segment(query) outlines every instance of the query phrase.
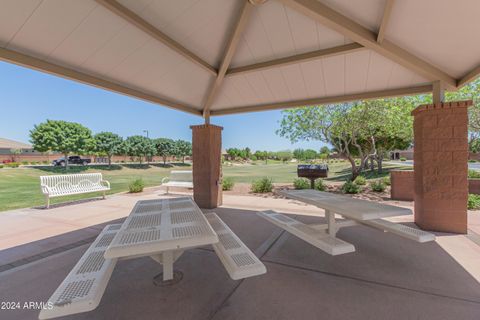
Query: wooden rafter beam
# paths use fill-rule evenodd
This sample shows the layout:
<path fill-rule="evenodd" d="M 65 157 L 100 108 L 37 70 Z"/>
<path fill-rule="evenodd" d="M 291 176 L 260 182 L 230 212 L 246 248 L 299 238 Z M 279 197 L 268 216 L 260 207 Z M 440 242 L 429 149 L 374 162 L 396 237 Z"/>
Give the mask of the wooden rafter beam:
<path fill-rule="evenodd" d="M 394 2 L 394 0 L 387 0 L 385 4 L 384 11 L 380 27 L 377 36 L 377 41 L 378 43 L 382 43 L 384 39 L 385 32 L 388 25 Z"/>
<path fill-rule="evenodd" d="M 476 79 L 476 78 L 480 76 L 480 65 L 478 66 L 466 74 L 459 80 L 458 81 L 457 86 L 460 87 L 461 87 Z"/>
<path fill-rule="evenodd" d="M 166 106 L 178 110 L 201 116 L 201 111 L 193 107 L 172 101 L 164 97 L 147 93 L 116 83 L 78 71 L 55 64 L 27 55 L 8 49 L 0 48 L 0 60 L 54 75 L 86 84 L 146 101 Z"/>
<path fill-rule="evenodd" d="M 227 72 L 227 76 L 230 76 L 245 73 L 263 70 L 297 63 L 310 61 L 332 56 L 349 53 L 364 49 L 364 47 L 357 43 L 353 43 L 330 48 L 318 50 L 311 52 L 304 53 L 291 56 L 249 65 L 229 69 Z"/>
<path fill-rule="evenodd" d="M 380 43 L 377 42 L 377 34 L 343 15 L 320 2 L 316 0 L 280 0 L 281 2 L 295 10 L 306 15 L 352 40 L 403 66 L 412 71 L 425 77 L 431 81 L 441 80 L 449 87 L 456 88 L 457 83 L 455 79 L 443 71 L 410 53 L 391 42 L 385 39 Z"/>
<path fill-rule="evenodd" d="M 252 10 L 254 6 L 249 2 L 244 0 L 243 8 L 242 6 L 240 14 L 235 24 L 232 33 L 226 45 L 225 50 L 221 64 L 216 78 L 209 89 L 203 108 L 203 115 L 205 119 L 206 123 L 209 123 L 210 113 L 210 108 L 213 102 L 224 79 L 226 73 L 230 64 L 237 47 L 241 35 L 247 23 Z"/>
<path fill-rule="evenodd" d="M 355 94 L 343 95 L 300 100 L 280 102 L 276 103 L 258 105 L 237 107 L 220 110 L 211 110 L 211 116 L 218 116 L 242 113 L 263 111 L 283 109 L 307 106 L 320 105 L 338 103 L 361 100 L 367 100 L 371 99 L 392 97 L 399 96 L 419 94 L 432 92 L 432 84 L 420 86 L 377 91 Z"/>
<path fill-rule="evenodd" d="M 199 57 L 165 34 L 133 12 L 116 1 L 114 0 L 96 0 L 96 2 L 127 21 L 171 49 L 202 68 L 212 74 L 217 76 L 217 71 L 210 65 Z"/>

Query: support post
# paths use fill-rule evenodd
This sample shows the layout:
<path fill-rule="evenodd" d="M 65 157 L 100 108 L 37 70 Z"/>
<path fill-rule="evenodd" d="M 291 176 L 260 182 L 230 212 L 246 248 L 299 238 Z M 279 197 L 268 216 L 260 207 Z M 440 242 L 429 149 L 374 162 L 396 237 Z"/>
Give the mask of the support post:
<path fill-rule="evenodd" d="M 166 251 L 162 253 L 163 273 L 163 281 L 172 280 L 173 278 L 173 251 Z"/>
<path fill-rule="evenodd" d="M 199 207 L 209 209 L 215 208 L 222 204 L 221 144 L 221 135 L 222 127 L 209 124 L 191 126 L 192 132 L 192 146 L 193 168 L 194 199 Z"/>
<path fill-rule="evenodd" d="M 442 232 L 467 233 L 467 208 L 468 186 L 467 182 L 468 166 L 468 107 L 472 105 L 472 100 L 446 103 L 436 103 L 417 107 L 412 113 L 414 120 L 414 191 L 415 223 L 422 229 Z M 434 89 L 434 100 L 441 99 L 441 90 L 437 87 L 436 93 Z"/>

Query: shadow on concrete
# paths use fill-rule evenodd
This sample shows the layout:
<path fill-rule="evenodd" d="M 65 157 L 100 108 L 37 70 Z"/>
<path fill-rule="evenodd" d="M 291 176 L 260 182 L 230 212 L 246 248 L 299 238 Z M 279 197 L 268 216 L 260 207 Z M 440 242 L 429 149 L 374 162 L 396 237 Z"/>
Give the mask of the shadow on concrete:
<path fill-rule="evenodd" d="M 155 287 L 151 280 L 162 268 L 149 257 L 119 261 L 98 308 L 90 312 L 69 316 L 64 319 L 262 319 L 433 319 L 477 319 L 480 312 L 480 285 L 436 243 L 420 244 L 362 226 L 340 229 L 339 237 L 356 245 L 356 253 L 333 257 L 276 227 L 256 215 L 256 211 L 224 208 L 206 211 L 215 211 L 267 266 L 267 274 L 238 281 L 231 280 L 214 252 L 209 248 L 187 250 L 175 264 L 175 269 L 183 271 L 184 279 L 173 287 Z M 88 245 L 83 245 L 0 273 L 0 301 L 46 301 L 86 250 Z M 1 319 L 37 319 L 38 310 L 0 310 Z M 308 223 L 323 222 L 323 217 L 292 216 Z M 51 244 L 66 242 L 63 235 L 50 239 Z M 88 236 L 99 231 L 100 226 L 95 227 Z"/>

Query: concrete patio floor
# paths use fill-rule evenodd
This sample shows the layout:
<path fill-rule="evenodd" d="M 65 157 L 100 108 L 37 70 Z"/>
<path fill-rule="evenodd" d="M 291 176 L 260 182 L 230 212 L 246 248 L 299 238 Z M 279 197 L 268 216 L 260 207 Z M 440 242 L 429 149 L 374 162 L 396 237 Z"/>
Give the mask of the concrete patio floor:
<path fill-rule="evenodd" d="M 255 215 L 256 210 L 271 209 L 290 214 L 305 222 L 320 222 L 324 219 L 322 210 L 293 201 L 282 199 L 225 195 L 224 206 L 214 210 L 263 262 L 267 269 L 267 274 L 239 281 L 231 280 L 214 252 L 208 247 L 186 251 L 175 264 L 175 269 L 183 271 L 184 277 L 180 283 L 169 287 L 155 287 L 151 279 L 162 270 L 150 257 L 121 261 L 117 264 L 99 307 L 91 312 L 69 316 L 64 319 L 403 319 L 480 319 L 480 243 L 476 230 L 480 226 L 478 213 L 471 213 L 470 218 L 472 232 L 468 235 L 437 234 L 437 242 L 420 244 L 362 226 L 341 229 L 337 236 L 355 245 L 356 252 L 334 257 L 328 255 Z M 113 196 L 103 201 L 95 201 L 55 208 L 50 210 L 26 209 L 0 213 L 0 267 L 0 302 L 45 302 L 75 264 L 105 223 L 123 220 L 138 199 L 159 198 L 159 189 L 149 189 L 145 194 L 134 196 L 125 194 Z M 39 310 L 20 309 L 16 310 L 0 310 L 0 319 L 37 319 Z M 411 223 L 412 216 L 393 219 L 405 223 Z M 397 203 L 408 207 L 410 203 Z"/>

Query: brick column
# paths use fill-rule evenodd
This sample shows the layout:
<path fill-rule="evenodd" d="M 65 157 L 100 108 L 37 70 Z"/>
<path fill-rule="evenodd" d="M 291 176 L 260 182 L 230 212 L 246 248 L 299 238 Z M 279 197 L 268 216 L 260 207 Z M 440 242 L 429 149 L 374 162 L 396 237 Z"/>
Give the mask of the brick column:
<path fill-rule="evenodd" d="M 221 167 L 221 132 L 223 128 L 218 126 L 204 124 L 206 125 L 197 125 L 191 126 L 192 132 L 192 147 L 193 169 L 194 197 L 195 202 L 202 208 L 212 209 L 222 204 Z"/>
<path fill-rule="evenodd" d="M 472 105 L 472 101 L 462 101 L 458 102 L 430 104 L 417 107 L 412 113 L 414 117 L 414 179 L 415 223 L 423 229 L 435 231 L 461 233 L 467 233 L 467 208 L 468 186 L 467 182 L 468 164 L 468 107 Z"/>

